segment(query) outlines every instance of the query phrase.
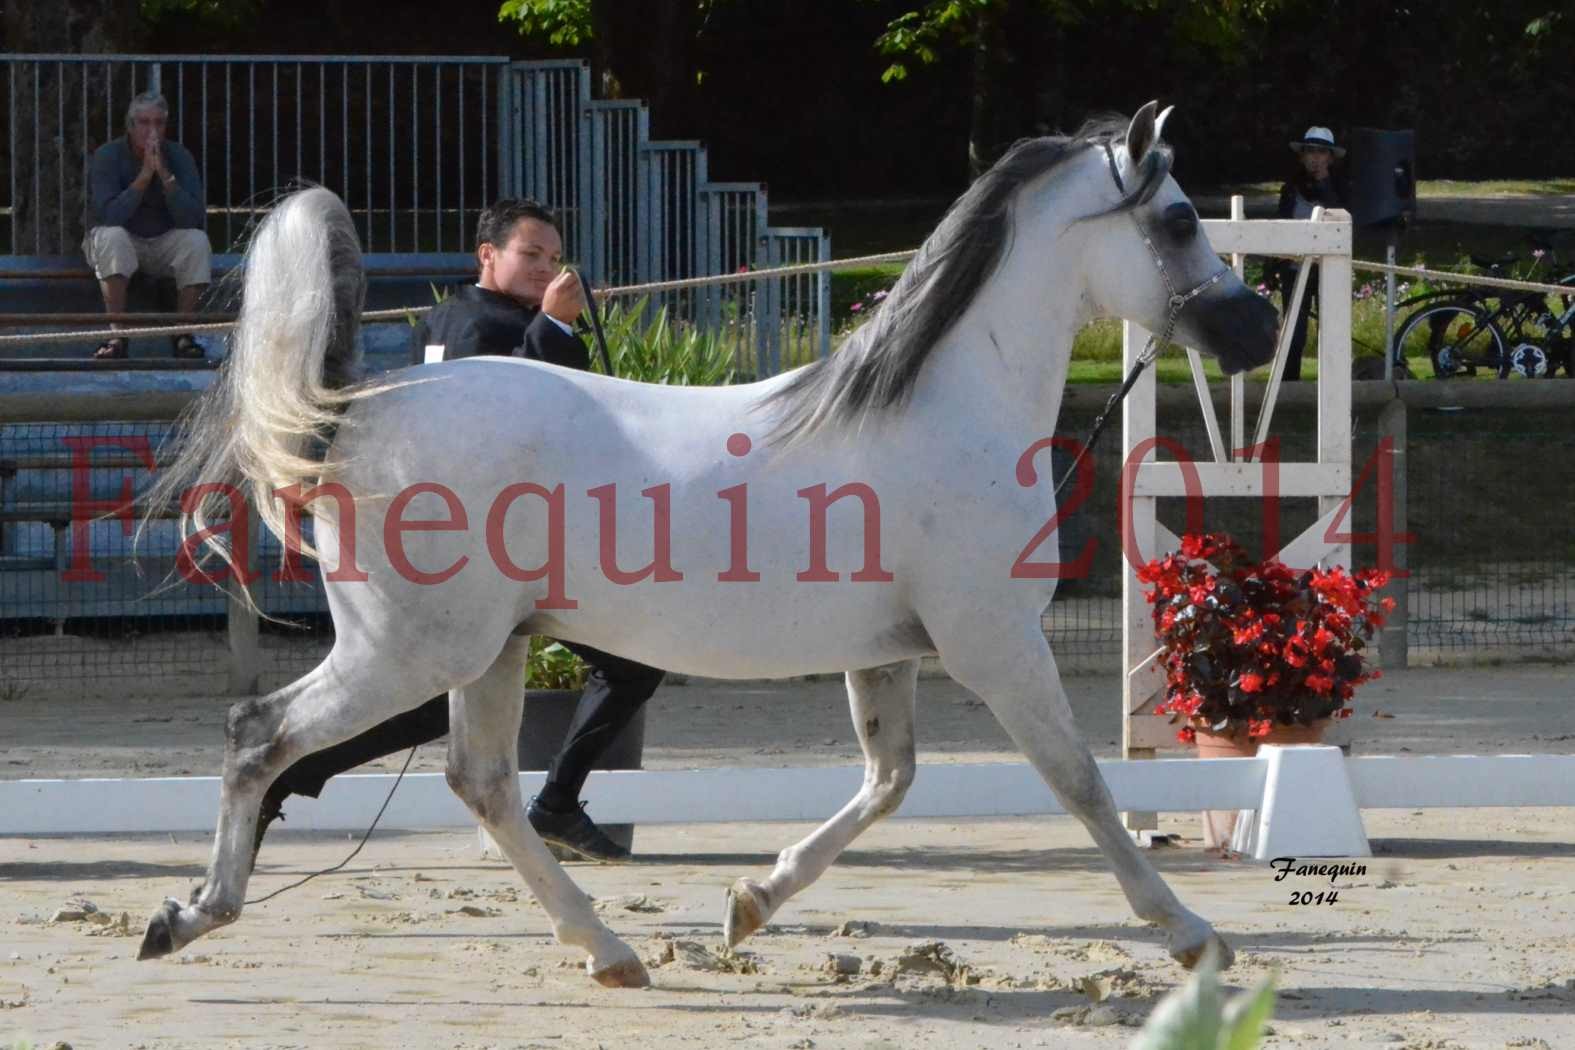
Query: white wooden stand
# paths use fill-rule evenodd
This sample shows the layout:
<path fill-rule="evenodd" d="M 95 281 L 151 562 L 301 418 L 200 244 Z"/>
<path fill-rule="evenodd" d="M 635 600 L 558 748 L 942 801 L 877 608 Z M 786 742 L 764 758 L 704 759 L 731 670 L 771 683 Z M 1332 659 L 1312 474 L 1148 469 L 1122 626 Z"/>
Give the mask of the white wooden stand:
<path fill-rule="evenodd" d="M 1156 519 L 1158 498 L 1187 496 L 1189 474 L 1196 478 L 1191 490 L 1203 498 L 1317 497 L 1319 520 L 1279 551 L 1280 560 L 1293 567 L 1350 565 L 1350 546 L 1324 540 L 1352 486 L 1351 340 L 1350 329 L 1352 227 L 1347 212 L 1317 210 L 1309 221 L 1243 220 L 1238 197 L 1229 220 L 1206 220 L 1202 225 L 1213 247 L 1232 254 L 1239 274 L 1243 254 L 1304 256 L 1286 313 L 1251 444 L 1245 430 L 1245 384 L 1241 375 L 1230 379 L 1230 443 L 1225 444 L 1204 375 L 1201 355 L 1186 350 L 1211 448 L 1211 459 L 1191 465 L 1159 460 L 1152 446 L 1136 461 L 1133 452 L 1156 436 L 1155 370 L 1144 371 L 1124 402 L 1122 451 L 1124 464 L 1122 500 L 1130 517 L 1130 536 L 1137 549 L 1123 559 L 1123 756 L 1132 759 L 1152 759 L 1160 747 L 1175 746 L 1177 727 L 1152 711 L 1165 689 L 1151 613 L 1136 572 L 1141 563 L 1179 549 L 1180 539 Z M 1267 440 L 1295 320 L 1313 259 L 1319 262 L 1317 461 L 1280 464 L 1273 472 L 1245 451 Z M 1130 322 L 1124 326 L 1123 365 L 1129 370 L 1150 334 Z M 1158 827 L 1153 812 L 1127 812 L 1127 829 L 1137 833 Z"/>

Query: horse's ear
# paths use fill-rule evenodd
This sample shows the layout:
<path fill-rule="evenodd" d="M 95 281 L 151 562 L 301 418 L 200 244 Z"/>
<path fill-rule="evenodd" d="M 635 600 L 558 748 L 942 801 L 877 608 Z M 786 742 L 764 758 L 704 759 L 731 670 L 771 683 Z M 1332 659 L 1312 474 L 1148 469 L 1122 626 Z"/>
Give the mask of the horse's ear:
<path fill-rule="evenodd" d="M 1174 110 L 1174 106 L 1167 106 L 1164 110 L 1159 113 L 1155 121 L 1155 141 L 1160 141 L 1163 137 L 1164 126 L 1168 118 Z"/>
<path fill-rule="evenodd" d="M 1158 107 L 1157 101 L 1151 101 L 1142 107 L 1132 119 L 1126 137 L 1126 147 L 1129 165 L 1135 170 L 1157 140 L 1156 114 Z"/>

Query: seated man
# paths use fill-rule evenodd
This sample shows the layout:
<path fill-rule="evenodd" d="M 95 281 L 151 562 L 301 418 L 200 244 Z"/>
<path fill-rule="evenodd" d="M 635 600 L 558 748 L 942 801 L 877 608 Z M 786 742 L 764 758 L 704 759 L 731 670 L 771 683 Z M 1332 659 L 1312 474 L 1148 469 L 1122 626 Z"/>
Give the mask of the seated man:
<path fill-rule="evenodd" d="M 553 214 L 530 200 L 501 200 L 481 213 L 477 232 L 478 282 L 459 288 L 412 330 L 411 362 L 421 363 L 428 345 L 441 346 L 443 360 L 481 355 L 518 356 L 583 370 L 589 367 L 588 353 L 571 326 L 587 305 L 574 273 L 561 271 L 562 240 Z M 609 838 L 584 811 L 579 796 L 593 765 L 656 690 L 665 672 L 576 643 L 563 643 L 589 666 L 588 678 L 566 736 L 551 764 L 542 793 L 530 801 L 526 816 L 543 840 L 585 859 L 607 862 L 627 860 L 629 851 Z M 265 794 L 257 831 L 256 846 L 290 793 L 317 797 L 329 778 L 373 759 L 440 738 L 448 733 L 449 708 L 446 693 L 336 746 L 301 759 L 281 775 Z"/>
<path fill-rule="evenodd" d="M 87 234 L 81 247 L 99 282 L 107 312 L 125 313 L 129 278 L 139 270 L 155 276 L 175 278 L 178 312 L 195 313 L 200 295 L 210 281 L 211 250 L 205 230 L 205 204 L 199 171 L 190 153 L 177 143 L 164 140 L 169 108 L 163 96 L 151 91 L 133 97 L 126 113 L 126 136 L 107 143 L 94 152 L 88 181 Z M 117 336 L 98 346 L 95 358 L 126 358 L 129 340 Z M 204 352 L 190 334 L 174 337 L 174 356 L 201 358 Z"/>

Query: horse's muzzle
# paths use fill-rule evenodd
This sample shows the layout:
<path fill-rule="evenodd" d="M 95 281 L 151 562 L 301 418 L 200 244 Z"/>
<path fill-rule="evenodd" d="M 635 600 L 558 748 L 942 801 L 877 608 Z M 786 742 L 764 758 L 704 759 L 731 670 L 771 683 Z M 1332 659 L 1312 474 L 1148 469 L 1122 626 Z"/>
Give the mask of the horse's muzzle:
<path fill-rule="evenodd" d="M 1181 341 L 1216 356 L 1223 373 L 1230 375 L 1255 368 L 1272 360 L 1279 328 L 1279 314 L 1271 302 L 1236 281 L 1229 281 L 1198 297 L 1183 314 L 1177 331 Z"/>

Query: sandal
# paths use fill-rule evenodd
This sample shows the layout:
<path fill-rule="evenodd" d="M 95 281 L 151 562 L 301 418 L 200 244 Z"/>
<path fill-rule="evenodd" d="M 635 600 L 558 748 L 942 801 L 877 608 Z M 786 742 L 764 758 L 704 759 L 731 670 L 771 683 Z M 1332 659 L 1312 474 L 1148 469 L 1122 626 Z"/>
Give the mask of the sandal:
<path fill-rule="evenodd" d="M 129 355 L 129 340 L 123 337 L 117 337 L 106 340 L 95 349 L 93 355 L 94 359 L 126 359 Z"/>
<path fill-rule="evenodd" d="M 195 360 L 205 359 L 205 349 L 189 334 L 183 334 L 173 338 L 173 356 L 178 359 Z"/>

